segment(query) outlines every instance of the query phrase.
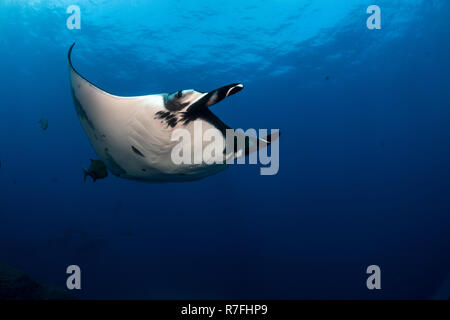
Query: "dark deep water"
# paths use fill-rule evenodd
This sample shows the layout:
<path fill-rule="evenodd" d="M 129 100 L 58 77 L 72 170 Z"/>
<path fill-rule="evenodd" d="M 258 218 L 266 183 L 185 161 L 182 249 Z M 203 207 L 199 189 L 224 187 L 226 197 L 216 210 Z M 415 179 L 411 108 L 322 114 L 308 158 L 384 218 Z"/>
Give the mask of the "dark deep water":
<path fill-rule="evenodd" d="M 197 1 L 14 1 L 0 0 L 0 164 L 0 263 L 16 267 L 39 281 L 65 288 L 67 265 L 76 264 L 82 268 L 82 290 L 75 295 L 80 298 L 162 299 L 167 298 L 252 298 L 297 299 L 340 298 L 389 299 L 449 297 L 450 291 L 450 30 L 450 4 L 447 0 L 357 1 L 244 1 Z M 280 173 L 273 176 L 259 176 L 259 165 L 236 166 L 204 180 L 188 183 L 146 184 L 110 177 L 101 181 L 83 183 L 82 169 L 96 156 L 76 116 L 68 84 L 67 50 L 74 40 L 78 43 L 72 58 L 79 71 L 91 81 L 118 95 L 139 95 L 193 88 L 205 91 L 236 81 L 245 83 L 245 90 L 213 107 L 213 112 L 235 128 L 280 128 Z M 366 266 L 374 264 L 382 267 L 382 291 L 366 290 Z M 382 7 L 382 30 L 368 30 L 366 8 L 372 4 Z M 73 3 L 81 7 L 81 30 L 66 29 L 67 7 Z M 48 129 L 43 131 L 37 121 L 48 118 Z"/>

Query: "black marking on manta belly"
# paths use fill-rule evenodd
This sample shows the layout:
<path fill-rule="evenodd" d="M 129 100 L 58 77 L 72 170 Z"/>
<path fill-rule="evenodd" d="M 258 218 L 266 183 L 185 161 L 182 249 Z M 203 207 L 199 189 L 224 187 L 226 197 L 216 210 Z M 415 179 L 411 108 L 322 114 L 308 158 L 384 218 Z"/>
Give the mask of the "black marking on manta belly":
<path fill-rule="evenodd" d="M 136 154 L 140 156 L 145 158 L 145 155 L 143 153 L 133 146 L 131 146 L 132 151 Z"/>
<path fill-rule="evenodd" d="M 174 112 L 166 111 L 158 111 L 155 115 L 155 119 L 160 119 L 165 121 L 168 128 L 169 127 L 175 127 L 179 121 L 179 120 L 175 113 Z"/>
<path fill-rule="evenodd" d="M 206 118 L 208 118 L 208 112 L 210 112 L 209 109 L 199 109 L 201 110 L 196 110 L 189 112 L 181 112 L 181 117 L 180 121 L 183 121 L 183 125 L 186 125 L 193 121 L 197 120 L 199 118 L 204 118 L 208 121 Z"/>

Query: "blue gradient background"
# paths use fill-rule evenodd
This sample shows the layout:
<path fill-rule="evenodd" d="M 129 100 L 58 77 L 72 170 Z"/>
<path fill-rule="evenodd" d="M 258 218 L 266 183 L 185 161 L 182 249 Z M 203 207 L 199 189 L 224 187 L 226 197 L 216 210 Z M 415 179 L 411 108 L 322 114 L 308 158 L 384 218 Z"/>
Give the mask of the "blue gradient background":
<path fill-rule="evenodd" d="M 14 1 L 0 0 L 0 161 L 0 262 L 21 269 L 39 281 L 65 288 L 66 266 L 77 263 L 82 269 L 82 290 L 75 295 L 79 298 L 163 299 L 184 298 L 320 299 L 324 298 L 391 299 L 448 297 L 450 293 L 450 121 L 450 2 L 445 0 L 362 1 L 301 0 L 259 1 L 174 1 Z M 193 88 L 204 92 L 235 81 L 244 82 L 245 90 L 215 106 L 213 111 L 234 128 L 277 128 L 281 129 L 279 175 L 260 177 L 258 166 L 231 166 L 227 171 L 197 182 L 172 184 L 146 184 L 110 177 L 103 181 L 83 183 L 82 170 L 95 155 L 76 117 L 68 84 L 67 49 L 75 41 L 73 61 L 80 73 L 106 90 L 121 95 L 139 95 Z M 379 264 L 382 271 L 382 291 L 366 290 L 366 266 Z M 382 8 L 382 30 L 366 29 L 366 8 L 373 3 Z M 66 29 L 67 7 L 73 3 L 81 6 L 81 30 Z M 49 119 L 48 131 L 42 131 L 37 122 L 41 118 Z"/>

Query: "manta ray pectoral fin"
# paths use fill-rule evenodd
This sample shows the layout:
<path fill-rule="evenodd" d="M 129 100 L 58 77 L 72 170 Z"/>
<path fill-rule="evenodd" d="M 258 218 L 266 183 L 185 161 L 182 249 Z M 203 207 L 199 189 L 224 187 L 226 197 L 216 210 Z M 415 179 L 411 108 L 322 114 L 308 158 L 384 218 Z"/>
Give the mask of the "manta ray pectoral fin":
<path fill-rule="evenodd" d="M 116 97 L 118 97 L 110 93 L 91 82 L 81 75 L 75 68 L 72 62 L 71 56 L 72 54 L 73 49 L 75 45 L 75 41 L 69 49 L 68 54 L 69 72 L 70 70 L 71 76 L 73 72 L 76 76 L 80 78 L 76 80 L 78 84 L 82 83 L 83 84 L 89 84 L 89 86 L 100 92 Z M 78 86 L 72 88 L 72 94 L 77 93 L 73 90 L 77 91 L 78 90 Z M 73 79 L 70 80 L 73 81 Z M 74 84 L 73 82 L 72 85 Z"/>
<path fill-rule="evenodd" d="M 243 85 L 239 83 L 234 83 L 214 90 L 208 93 L 188 107 L 186 111 L 187 114 L 197 114 L 201 111 L 219 102 L 225 98 L 234 94 L 242 90 L 243 89 Z"/>

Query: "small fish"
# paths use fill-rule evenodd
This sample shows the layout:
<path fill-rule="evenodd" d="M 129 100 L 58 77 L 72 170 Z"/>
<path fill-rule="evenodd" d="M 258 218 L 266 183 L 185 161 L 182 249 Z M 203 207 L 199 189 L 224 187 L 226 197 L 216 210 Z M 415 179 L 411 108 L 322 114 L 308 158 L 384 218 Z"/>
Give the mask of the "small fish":
<path fill-rule="evenodd" d="M 108 173 L 105 164 L 100 160 L 96 160 L 90 159 L 91 163 L 89 169 L 87 170 L 83 168 L 84 176 L 84 181 L 86 181 L 87 176 L 90 176 L 93 180 L 94 183 L 97 179 L 103 179 L 107 177 Z"/>
<path fill-rule="evenodd" d="M 327 75 L 325 78 L 325 80 L 328 80 L 326 81 L 330 80 L 330 76 Z"/>
<path fill-rule="evenodd" d="M 48 126 L 48 120 L 46 119 L 40 119 L 38 123 L 39 123 L 41 127 L 44 131 L 47 130 Z"/>

